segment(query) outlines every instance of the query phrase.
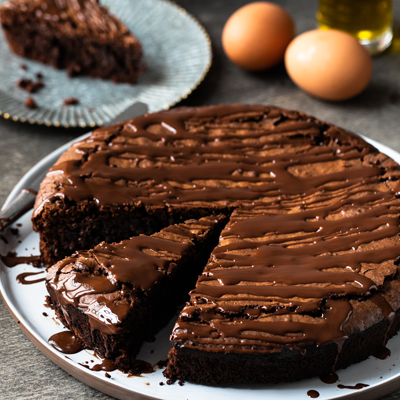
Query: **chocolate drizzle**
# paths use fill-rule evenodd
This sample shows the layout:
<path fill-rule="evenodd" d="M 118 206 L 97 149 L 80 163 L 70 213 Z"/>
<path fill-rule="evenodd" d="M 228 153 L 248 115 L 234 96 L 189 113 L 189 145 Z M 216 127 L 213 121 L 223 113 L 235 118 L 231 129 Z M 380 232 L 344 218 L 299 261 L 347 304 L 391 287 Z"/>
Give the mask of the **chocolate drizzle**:
<path fill-rule="evenodd" d="M 26 278 L 40 274 L 41 274 L 45 271 L 41 271 L 37 272 L 32 272 L 22 273 L 17 276 L 17 281 L 22 284 L 25 285 L 29 285 L 38 283 L 46 281 L 44 276 L 36 279 L 30 280 Z"/>
<path fill-rule="evenodd" d="M 192 109 L 180 109 L 142 116 L 124 124 L 98 130 L 89 138 L 75 145 L 52 168 L 47 178 L 55 187 L 37 199 L 35 216 L 55 202 L 73 204 L 87 201 L 101 208 L 121 206 L 155 208 L 203 207 L 215 211 L 219 206 L 236 208 L 224 232 L 175 327 L 172 338 L 177 347 L 200 348 L 215 352 L 264 353 L 280 351 L 284 347 L 301 350 L 312 344 L 318 346 L 335 342 L 339 351 L 347 337 L 385 319 L 393 321 L 395 303 L 385 292 L 396 281 L 400 242 L 398 184 L 399 169 L 396 163 L 356 136 L 300 113 L 259 106 L 230 105 Z M 369 316 L 362 327 L 354 326 L 355 315 Z M 107 267 L 110 272 L 106 278 L 110 287 L 114 284 L 112 267 Z"/>
<path fill-rule="evenodd" d="M 50 344 L 56 349 L 61 352 L 65 354 L 75 354 L 79 352 L 84 348 L 82 344 L 78 338 L 70 331 L 62 331 L 51 336 L 48 340 L 49 344 Z"/>
<path fill-rule="evenodd" d="M 327 384 L 332 384 L 336 383 L 339 379 L 337 374 L 335 373 L 330 373 L 332 374 L 321 376 L 320 379 L 321 381 Z"/>
<path fill-rule="evenodd" d="M 379 198 L 376 194 L 370 195 L 364 185 L 357 191 L 363 195 L 352 200 L 335 201 L 328 206 L 310 204 L 311 210 L 274 215 L 266 206 L 243 207 L 234 213 L 218 247 L 214 251 L 211 259 L 191 295 L 191 305 L 187 306 L 175 328 L 174 337 L 190 347 L 190 342 L 207 344 L 211 336 L 217 342 L 229 338 L 229 344 L 212 349 L 216 351 L 235 352 L 248 351 L 249 340 L 253 352 L 264 352 L 283 345 L 295 345 L 310 341 L 319 345 L 335 341 L 340 345 L 347 336 L 342 328 L 352 313 L 351 298 L 368 299 L 378 307 L 385 318 L 391 319 L 394 315 L 393 309 L 386 299 L 377 293 L 379 277 L 369 276 L 364 266 L 391 263 L 398 257 L 400 247 L 398 219 L 398 200 L 384 193 Z M 383 251 L 378 251 L 369 244 L 377 243 L 392 238 Z M 384 204 L 369 208 L 380 199 Z"/>
<path fill-rule="evenodd" d="M 139 307 L 142 302 L 144 308 L 148 306 L 142 298 L 161 284 L 163 278 L 170 273 L 179 259 L 191 248 L 195 246 L 195 238 L 204 234 L 218 224 L 222 217 L 210 217 L 199 220 L 191 220 L 183 224 L 171 226 L 152 236 L 138 236 L 117 244 L 111 244 L 101 243 L 92 250 L 85 252 L 78 252 L 72 256 L 61 261 L 48 270 L 47 280 L 52 287 L 56 294 L 65 319 L 69 324 L 68 304 L 79 308 L 88 315 L 92 329 L 98 329 L 104 333 L 115 334 L 133 306 Z"/>
<path fill-rule="evenodd" d="M 369 386 L 368 384 L 358 383 L 356 385 L 352 386 L 348 386 L 340 384 L 336 386 L 340 389 L 343 389 L 358 390 L 362 389 Z"/>
<path fill-rule="evenodd" d="M 40 267 L 40 256 L 19 256 L 14 252 L 10 252 L 5 256 L 4 256 L 0 254 L 0 258 L 5 265 L 10 268 L 14 267 L 21 264 L 31 264 L 36 267 Z"/>

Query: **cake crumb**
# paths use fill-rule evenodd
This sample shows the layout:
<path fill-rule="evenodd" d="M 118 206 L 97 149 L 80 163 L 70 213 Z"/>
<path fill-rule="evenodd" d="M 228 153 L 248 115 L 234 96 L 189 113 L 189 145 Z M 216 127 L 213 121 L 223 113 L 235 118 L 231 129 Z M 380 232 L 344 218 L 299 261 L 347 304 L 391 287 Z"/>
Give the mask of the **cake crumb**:
<path fill-rule="evenodd" d="M 44 87 L 44 83 L 40 81 L 33 81 L 29 79 L 24 78 L 17 81 L 16 85 L 21 88 L 27 92 L 31 93 L 35 93 L 39 91 L 40 89 Z"/>
<path fill-rule="evenodd" d="M 25 64 L 20 64 L 20 68 L 23 70 L 27 70 L 27 65 Z"/>
<path fill-rule="evenodd" d="M 11 234 L 17 237 L 18 239 L 19 235 L 19 229 L 17 228 L 10 228 L 10 230 Z"/>
<path fill-rule="evenodd" d="M 46 317 L 49 315 L 45 312 L 43 312 L 42 315 Z"/>
<path fill-rule="evenodd" d="M 159 382 L 159 385 L 162 386 L 164 385 L 164 382 Z"/>
<path fill-rule="evenodd" d="M 183 386 L 184 384 L 185 383 L 181 380 L 179 380 L 178 383 L 180 386 Z"/>
<path fill-rule="evenodd" d="M 51 304 L 51 299 L 49 295 L 48 295 L 46 296 L 45 297 L 45 301 L 44 306 L 51 309 L 55 310 L 55 309 L 52 303 Z"/>
<path fill-rule="evenodd" d="M 36 74 L 36 78 L 39 80 L 42 80 L 44 76 L 43 75 L 41 72 L 37 72 Z"/>
<path fill-rule="evenodd" d="M 105 373 L 105 377 L 110 378 L 111 378 L 111 375 L 106 372 Z"/>
<path fill-rule="evenodd" d="M 64 99 L 63 100 L 63 104 L 66 105 L 75 105 L 79 104 L 79 100 L 73 97 L 68 98 Z"/>
<path fill-rule="evenodd" d="M 34 109 L 38 107 L 34 99 L 30 97 L 28 97 L 25 102 L 25 106 L 29 108 Z"/>

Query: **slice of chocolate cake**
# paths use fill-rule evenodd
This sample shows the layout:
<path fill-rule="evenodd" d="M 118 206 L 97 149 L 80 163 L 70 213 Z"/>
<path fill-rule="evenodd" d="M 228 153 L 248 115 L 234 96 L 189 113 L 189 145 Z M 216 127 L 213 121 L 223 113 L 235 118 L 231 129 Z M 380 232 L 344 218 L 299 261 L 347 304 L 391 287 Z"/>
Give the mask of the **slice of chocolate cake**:
<path fill-rule="evenodd" d="M 46 283 L 51 301 L 59 318 L 82 342 L 86 347 L 95 350 L 101 357 L 113 360 L 117 367 L 128 371 L 144 339 L 152 336 L 167 323 L 176 310 L 176 306 L 183 302 L 202 270 L 213 247 L 217 244 L 219 235 L 226 221 L 224 216 L 204 217 L 199 220 L 189 220 L 182 224 L 170 226 L 151 236 L 139 236 L 114 244 L 101 243 L 91 250 L 78 252 L 54 265 L 48 269 Z"/>
<path fill-rule="evenodd" d="M 70 75 L 87 75 L 120 82 L 135 83 L 143 70 L 141 45 L 138 40 L 119 19 L 108 13 L 107 9 L 99 5 L 97 0 L 12 0 L 0 5 L 0 21 L 11 49 L 16 54 L 51 65 L 56 68 L 66 69 Z"/>

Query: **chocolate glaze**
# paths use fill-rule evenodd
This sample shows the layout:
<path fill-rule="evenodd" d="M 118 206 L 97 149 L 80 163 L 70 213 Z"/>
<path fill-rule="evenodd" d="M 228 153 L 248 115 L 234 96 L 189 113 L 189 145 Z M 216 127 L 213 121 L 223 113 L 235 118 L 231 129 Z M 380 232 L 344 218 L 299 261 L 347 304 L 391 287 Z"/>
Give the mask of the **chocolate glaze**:
<path fill-rule="evenodd" d="M 212 261 L 206 268 L 191 296 L 191 305 L 186 308 L 175 328 L 174 338 L 185 342 L 185 347 L 192 347 L 191 342 L 209 344 L 209 338 L 236 338 L 230 346 L 216 347 L 213 351 L 249 352 L 247 339 L 252 343 L 252 351 L 266 352 L 265 346 L 290 345 L 309 341 L 320 345 L 334 341 L 340 344 L 347 337 L 342 328 L 352 312 L 352 307 L 349 299 L 355 296 L 369 298 L 381 311 L 385 318 L 392 319 L 394 315 L 393 309 L 384 297 L 377 293 L 377 284 L 362 272 L 363 264 L 369 263 L 380 264 L 397 258 L 399 253 L 399 229 L 397 217 L 393 215 L 399 202 L 384 193 L 379 196 L 368 193 L 359 199 L 351 200 L 351 207 L 365 208 L 365 212 L 331 221 L 328 216 L 345 212 L 349 199 L 336 200 L 332 205 L 290 214 L 270 214 L 264 206 L 241 209 L 237 211 L 223 234 L 224 239 L 212 254 Z M 393 237 L 391 244 L 382 251 L 367 248 L 368 243 L 382 240 Z M 190 321 L 195 313 L 197 320 L 207 323 L 199 326 Z M 370 209 L 368 205 L 382 200 L 384 205 Z M 245 317 L 233 322 L 229 315 L 241 314 Z M 316 317 L 304 319 L 304 314 Z M 232 302 L 240 302 L 239 307 Z M 245 344 L 243 351 L 240 342 Z M 298 246 L 304 242 L 309 245 Z M 257 237 L 256 241 L 248 240 Z"/>
<path fill-rule="evenodd" d="M 346 389 L 359 390 L 369 386 L 368 384 L 359 383 L 353 386 L 348 386 L 340 384 L 336 386 L 340 389 Z"/>
<path fill-rule="evenodd" d="M 328 384 L 332 384 L 336 383 L 339 379 L 337 374 L 335 373 L 331 373 L 331 374 L 323 376 L 320 377 L 320 380 L 325 383 Z"/>
<path fill-rule="evenodd" d="M 307 393 L 307 395 L 311 398 L 318 398 L 320 395 L 318 391 L 314 390 L 309 390 Z"/>
<path fill-rule="evenodd" d="M 100 364 L 96 364 L 91 367 L 87 367 L 91 370 L 94 371 L 104 371 L 111 372 L 116 370 L 117 368 L 111 360 L 103 359 L 101 363 Z"/>
<path fill-rule="evenodd" d="M 144 293 L 149 291 L 158 286 L 164 275 L 169 274 L 169 268 L 172 263 L 180 258 L 193 244 L 192 240 L 196 234 L 203 234 L 219 222 L 220 217 L 209 217 L 203 219 L 165 228 L 160 235 L 134 237 L 116 244 L 101 243 L 92 250 L 85 252 L 78 252 L 72 256 L 61 261 L 49 269 L 47 277 L 49 283 L 55 291 L 59 303 L 62 307 L 65 319 L 69 322 L 68 304 L 79 308 L 88 316 L 92 329 L 98 329 L 103 332 L 114 334 L 119 331 L 121 322 L 125 319 L 134 304 L 140 304 L 140 299 Z M 175 235 L 167 239 L 163 237 L 167 233 Z"/>
<path fill-rule="evenodd" d="M 17 256 L 16 253 L 10 252 L 5 256 L 1 255 L 0 256 L 0 257 L 3 262 L 7 267 L 11 268 L 21 264 L 31 264 L 34 266 L 39 266 L 40 262 L 40 256 Z"/>
<path fill-rule="evenodd" d="M 174 337 L 190 347 L 189 341 L 200 342 L 211 336 L 241 340 L 261 340 L 260 344 L 252 343 L 252 351 L 262 346 L 293 344 L 310 341 L 320 345 L 334 341 L 340 344 L 347 337 L 342 328 L 352 313 L 351 297 L 367 298 L 379 307 L 385 319 L 393 316 L 393 307 L 378 293 L 380 286 L 361 271 L 364 263 L 382 264 L 398 257 L 398 201 L 394 196 L 397 183 L 391 189 L 382 182 L 388 168 L 381 166 L 386 157 L 375 153 L 371 147 L 355 137 L 298 113 L 282 113 L 273 108 L 234 105 L 159 113 L 140 117 L 126 124 L 100 130 L 84 143 L 75 146 L 74 152 L 87 155 L 60 160 L 49 174 L 60 176 L 59 190 L 37 204 L 35 214 L 48 202 L 66 198 L 76 201 L 93 200 L 101 206 L 136 204 L 158 206 L 200 203 L 244 204 L 242 216 L 232 222 L 224 234 L 229 244 L 219 246 L 213 253 L 214 262 L 209 265 L 192 294 L 192 306 L 178 323 Z M 314 330 L 314 322 L 299 322 L 295 316 L 305 314 L 319 314 L 320 330 Z M 208 325 L 189 326 L 183 319 L 190 318 L 195 309 L 201 314 L 200 321 L 213 321 Z M 394 239 L 384 252 L 368 249 L 369 243 L 381 241 L 389 237 Z M 241 301 L 270 302 L 273 306 L 235 306 L 229 303 L 239 296 Z M 231 324 L 225 316 L 237 313 L 247 317 Z M 286 322 L 269 322 L 264 316 L 270 312 Z M 301 231 L 295 245 L 287 245 L 287 237 Z M 328 165 L 321 173 L 303 172 L 311 164 L 317 169 Z M 331 219 L 331 215 L 349 214 L 358 207 L 361 211 L 343 218 Z M 220 351 L 241 351 L 235 340 L 235 347 L 220 346 Z M 134 168 L 126 167 L 130 162 L 140 167 Z M 235 254 L 245 250 L 252 255 Z M 267 343 L 260 338 L 268 334 Z M 151 130 L 157 124 L 163 129 Z"/>
<path fill-rule="evenodd" d="M 46 201 L 54 201 L 58 196 L 76 200 L 93 199 L 101 206 L 140 203 L 147 205 L 181 204 L 187 202 L 204 201 L 208 202 L 219 201 L 233 204 L 245 200 L 254 201 L 267 194 L 273 196 L 277 194 L 282 187 L 292 180 L 290 174 L 285 173 L 285 165 L 290 166 L 290 156 L 283 157 L 281 164 L 275 165 L 275 156 L 258 156 L 264 145 L 263 138 L 270 136 L 269 143 L 271 147 L 280 147 L 275 134 L 294 129 L 301 129 L 311 136 L 320 134 L 315 123 L 304 121 L 284 121 L 278 127 L 273 124 L 283 118 L 278 112 L 271 110 L 267 118 L 267 108 L 251 106 L 234 106 L 226 107 L 212 107 L 212 115 L 209 109 L 190 109 L 178 112 L 163 112 L 140 117 L 128 124 L 97 130 L 97 134 L 73 148 L 68 161 L 59 160 L 50 172 L 48 176 L 60 176 L 60 186 L 56 193 L 38 199 L 35 209 L 35 215 L 39 212 Z M 235 125 L 228 120 L 223 126 L 232 130 L 232 135 L 216 133 L 208 136 L 196 131 L 199 119 L 210 119 L 210 128 L 222 121 L 227 114 L 235 114 L 238 120 L 249 114 L 261 120 L 263 129 L 256 129 L 243 138 L 250 142 L 246 147 L 238 141 L 235 132 Z M 158 123 L 161 131 L 153 134 L 151 127 Z M 273 174 L 276 169 L 283 171 L 282 176 L 275 179 Z M 218 187 L 211 181 L 224 182 L 224 187 Z M 113 182 L 126 182 L 117 185 Z"/>
<path fill-rule="evenodd" d="M 40 274 L 41 274 L 45 271 L 40 271 L 38 272 L 32 272 L 22 273 L 18 275 L 16 279 L 17 279 L 18 283 L 20 283 L 24 285 L 29 285 L 37 283 L 44 282 L 45 281 L 45 277 L 40 278 L 32 280 L 28 280 L 27 278 Z"/>
<path fill-rule="evenodd" d="M 74 354 L 80 352 L 83 348 L 82 344 L 76 336 L 70 331 L 62 331 L 51 336 L 48 341 L 54 348 L 61 352 L 65 354 Z"/>
<path fill-rule="evenodd" d="M 383 319 L 394 320 L 394 304 L 383 288 L 398 275 L 395 261 L 400 253 L 399 222 L 400 200 L 395 196 L 399 191 L 397 164 L 354 135 L 301 113 L 260 106 L 229 105 L 192 109 L 180 109 L 141 116 L 125 124 L 98 130 L 89 138 L 75 145 L 53 166 L 46 179 L 53 185 L 38 197 L 33 218 L 56 202 L 70 204 L 89 202 L 100 208 L 124 206 L 152 208 L 209 207 L 237 207 L 210 259 L 174 329 L 172 340 L 177 347 L 199 348 L 217 352 L 248 353 L 266 353 L 279 351 L 284 347 L 302 349 L 312 344 L 318 346 L 335 341 L 339 353 L 348 335 L 365 327 L 353 327 L 352 315 L 362 311 L 365 304 L 376 311 L 369 327 Z M 96 292 L 97 281 L 93 280 L 92 290 Z M 114 280 L 108 279 L 111 291 Z M 147 284 L 139 278 L 139 286 Z"/>

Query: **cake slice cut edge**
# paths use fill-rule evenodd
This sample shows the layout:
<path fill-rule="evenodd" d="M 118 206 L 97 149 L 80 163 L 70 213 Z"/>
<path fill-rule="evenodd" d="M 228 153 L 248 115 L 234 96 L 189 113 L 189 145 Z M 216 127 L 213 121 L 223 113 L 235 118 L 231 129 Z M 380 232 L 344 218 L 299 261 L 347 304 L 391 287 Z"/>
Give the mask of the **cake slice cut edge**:
<path fill-rule="evenodd" d="M 50 301 L 62 323 L 80 339 L 85 347 L 92 349 L 101 357 L 112 360 L 116 367 L 128 372 L 143 341 L 157 333 L 176 312 L 176 307 L 184 301 L 185 297 L 206 264 L 209 255 L 219 240 L 220 233 L 227 220 L 227 216 L 219 215 L 186 221 L 182 224 L 172 225 L 150 236 L 141 235 L 118 243 L 108 244 L 104 242 L 87 251 L 79 251 L 50 267 L 47 273 L 46 284 L 50 297 Z"/>

